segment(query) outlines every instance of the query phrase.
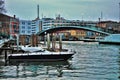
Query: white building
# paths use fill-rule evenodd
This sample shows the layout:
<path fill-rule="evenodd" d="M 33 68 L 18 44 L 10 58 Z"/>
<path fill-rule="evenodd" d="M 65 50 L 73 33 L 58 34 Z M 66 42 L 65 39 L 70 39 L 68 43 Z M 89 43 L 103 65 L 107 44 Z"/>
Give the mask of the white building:
<path fill-rule="evenodd" d="M 20 20 L 19 23 L 19 34 L 22 35 L 28 35 L 37 34 L 35 33 L 39 32 L 39 20 L 32 20 L 34 21 L 28 20 Z"/>
<path fill-rule="evenodd" d="M 57 18 L 56 16 L 56 19 L 50 18 L 43 18 L 39 21 L 41 21 L 42 29 L 43 30 L 45 30 L 56 27 L 69 26 L 72 24 L 70 20 L 67 20 L 62 17 L 61 18 L 59 14 Z"/>
<path fill-rule="evenodd" d="M 49 18 L 43 18 L 40 20 L 42 29 L 40 30 L 46 30 L 52 28 L 52 21 L 55 19 Z"/>

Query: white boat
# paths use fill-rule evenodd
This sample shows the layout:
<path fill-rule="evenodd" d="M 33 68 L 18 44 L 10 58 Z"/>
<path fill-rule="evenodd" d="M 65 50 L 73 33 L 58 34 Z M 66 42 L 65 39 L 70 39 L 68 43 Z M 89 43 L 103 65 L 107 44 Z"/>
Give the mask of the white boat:
<path fill-rule="evenodd" d="M 40 47 L 34 47 L 24 46 L 26 47 L 22 46 L 20 47 L 23 51 L 28 52 L 34 52 L 43 51 L 45 50 Z"/>
<path fill-rule="evenodd" d="M 112 34 L 110 35 L 105 37 L 104 40 L 100 40 L 99 43 L 102 44 L 113 44 L 120 45 L 120 34 Z"/>

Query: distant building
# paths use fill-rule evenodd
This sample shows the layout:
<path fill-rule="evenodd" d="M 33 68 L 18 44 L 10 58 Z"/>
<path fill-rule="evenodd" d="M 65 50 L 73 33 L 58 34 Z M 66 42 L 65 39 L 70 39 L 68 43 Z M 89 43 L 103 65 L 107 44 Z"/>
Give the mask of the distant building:
<path fill-rule="evenodd" d="M 52 18 L 43 18 L 39 21 L 41 21 L 42 30 L 45 30 L 56 27 L 69 26 L 72 24 L 70 20 L 67 20 L 62 17 L 59 15 L 54 19 Z"/>
<path fill-rule="evenodd" d="M 115 32 L 113 33 L 120 33 L 120 23 L 112 21 L 102 21 L 100 22 L 96 25 L 96 26 L 100 27 L 106 30 L 110 30 Z"/>
<path fill-rule="evenodd" d="M 53 25 L 52 24 L 54 19 L 52 18 L 42 18 L 40 21 L 40 25 L 41 23 L 40 27 L 41 29 L 39 30 L 45 30 L 50 29 Z"/>

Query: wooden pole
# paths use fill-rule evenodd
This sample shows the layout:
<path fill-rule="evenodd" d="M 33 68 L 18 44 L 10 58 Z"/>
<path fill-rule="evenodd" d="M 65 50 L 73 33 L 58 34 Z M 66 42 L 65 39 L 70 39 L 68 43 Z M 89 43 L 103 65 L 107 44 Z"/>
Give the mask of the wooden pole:
<path fill-rule="evenodd" d="M 5 50 L 5 62 L 7 59 L 7 50 Z"/>
<path fill-rule="evenodd" d="M 51 34 L 52 40 L 52 50 L 53 48 L 53 33 Z"/>
<path fill-rule="evenodd" d="M 62 50 L 62 35 L 60 33 L 59 38 L 59 49 Z"/>
<path fill-rule="evenodd" d="M 56 36 L 57 35 L 53 34 L 52 39 L 52 49 L 55 50 L 56 48 L 55 49 L 56 43 Z"/>
<path fill-rule="evenodd" d="M 19 49 L 19 36 L 20 35 L 16 34 L 17 40 L 17 53 Z"/>
<path fill-rule="evenodd" d="M 44 44 L 46 47 L 46 31 L 44 34 Z"/>
<path fill-rule="evenodd" d="M 47 37 L 47 48 L 50 49 L 50 36 L 48 32 Z"/>

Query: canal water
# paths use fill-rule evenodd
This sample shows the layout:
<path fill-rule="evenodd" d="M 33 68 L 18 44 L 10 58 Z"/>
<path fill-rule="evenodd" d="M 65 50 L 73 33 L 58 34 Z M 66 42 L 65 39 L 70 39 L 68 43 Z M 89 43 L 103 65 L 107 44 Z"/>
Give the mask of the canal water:
<path fill-rule="evenodd" d="M 10 65 L 5 66 L 1 64 L 0 66 L 0 80 L 120 80 L 120 46 L 112 45 L 100 45 L 96 43 L 82 42 L 66 42 L 68 43 L 64 43 L 63 46 L 65 48 L 74 49 L 76 52 L 77 53 L 73 55 L 73 58 L 68 61 L 64 62 L 33 62 L 9 64 Z M 2 61 L 0 62 L 1 63 L 2 63 Z M 2 60 L 1 58 L 0 60 Z"/>

